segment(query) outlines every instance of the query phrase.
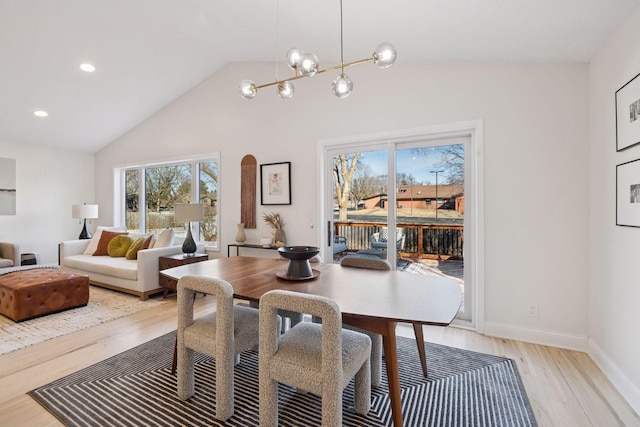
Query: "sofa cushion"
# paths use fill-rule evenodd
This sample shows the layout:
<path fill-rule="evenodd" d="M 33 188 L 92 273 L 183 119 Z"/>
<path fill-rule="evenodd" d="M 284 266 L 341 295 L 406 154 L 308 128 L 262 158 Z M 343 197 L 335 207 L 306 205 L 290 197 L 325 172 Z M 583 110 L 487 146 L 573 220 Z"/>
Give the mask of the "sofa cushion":
<path fill-rule="evenodd" d="M 141 248 L 146 239 L 144 237 L 140 237 L 131 244 L 128 249 L 125 255 L 125 259 L 132 260 L 137 259 L 137 254 L 138 252 Z"/>
<path fill-rule="evenodd" d="M 13 260 L 4 258 L 0 258 L 0 268 L 5 267 L 12 267 L 13 265 Z"/>
<path fill-rule="evenodd" d="M 106 257 L 95 257 L 88 255 L 73 255 L 64 258 L 64 266 L 73 269 L 80 270 L 86 273 L 95 273 L 131 280 L 137 280 L 137 274 L 138 260 L 128 260 L 123 257 L 116 258 Z"/>
<path fill-rule="evenodd" d="M 159 235 L 156 241 L 153 246 L 153 248 L 160 248 L 169 247 L 174 245 L 175 237 L 173 229 L 167 228 Z"/>
<path fill-rule="evenodd" d="M 110 240 L 107 246 L 107 251 L 109 256 L 114 257 L 125 257 L 129 248 L 133 243 L 133 239 L 127 235 L 120 235 L 115 237 Z"/>
<path fill-rule="evenodd" d="M 155 242 L 156 239 L 154 235 L 152 234 L 145 239 L 140 250 L 148 249 L 153 248 L 153 246 Z"/>
<path fill-rule="evenodd" d="M 93 254 L 93 256 L 108 256 L 108 245 L 111 240 L 115 237 L 121 235 L 126 235 L 126 232 L 118 232 L 103 230 L 96 250 Z"/>
<path fill-rule="evenodd" d="M 111 231 L 116 231 L 125 232 L 127 228 L 123 227 L 110 227 L 98 226 L 84 252 L 85 255 L 93 255 L 97 248 L 99 242 L 101 238 L 102 231 L 106 230 Z"/>

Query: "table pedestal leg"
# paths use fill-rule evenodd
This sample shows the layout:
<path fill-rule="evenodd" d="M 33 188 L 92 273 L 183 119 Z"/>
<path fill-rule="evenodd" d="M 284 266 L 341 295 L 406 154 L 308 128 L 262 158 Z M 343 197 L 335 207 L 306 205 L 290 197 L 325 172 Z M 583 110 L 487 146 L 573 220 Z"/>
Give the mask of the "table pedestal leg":
<path fill-rule="evenodd" d="M 395 427 L 403 427 L 402 408 L 398 367 L 398 361 L 395 328 L 396 329 L 397 322 L 391 320 L 367 318 L 343 314 L 343 323 L 373 332 L 381 335 L 383 339 L 383 346 L 387 373 L 387 377 L 392 415 L 393 423 Z"/>

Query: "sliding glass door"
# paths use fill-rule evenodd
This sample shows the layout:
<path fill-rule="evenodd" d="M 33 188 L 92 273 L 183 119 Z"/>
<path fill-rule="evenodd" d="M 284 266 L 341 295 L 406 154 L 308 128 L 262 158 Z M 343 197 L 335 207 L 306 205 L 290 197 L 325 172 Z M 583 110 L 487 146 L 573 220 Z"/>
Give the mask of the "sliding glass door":
<path fill-rule="evenodd" d="M 472 299 L 465 281 L 465 210 L 467 163 L 471 137 L 463 135 L 437 138 L 413 138 L 409 140 L 361 142 L 334 146 L 325 150 L 325 174 L 323 178 L 325 199 L 326 237 L 325 259 L 337 263 L 345 256 L 375 256 L 389 260 L 392 268 L 416 274 L 446 276 L 458 282 L 466 296 L 458 318 L 471 321 Z"/>

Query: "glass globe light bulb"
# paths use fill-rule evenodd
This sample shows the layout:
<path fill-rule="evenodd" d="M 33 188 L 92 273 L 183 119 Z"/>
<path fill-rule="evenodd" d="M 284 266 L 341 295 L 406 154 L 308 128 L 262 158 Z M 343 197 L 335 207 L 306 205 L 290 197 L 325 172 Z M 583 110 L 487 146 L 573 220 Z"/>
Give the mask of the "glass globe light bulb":
<path fill-rule="evenodd" d="M 311 77 L 317 73 L 319 65 L 318 62 L 318 58 L 314 54 L 310 53 L 304 53 L 300 59 L 300 64 L 299 69 L 301 74 L 307 77 Z"/>
<path fill-rule="evenodd" d="M 246 79 L 241 81 L 239 88 L 240 92 L 240 95 L 245 99 L 251 99 L 255 97 L 257 92 L 257 89 L 255 83 L 250 80 Z"/>
<path fill-rule="evenodd" d="M 300 66 L 300 63 L 303 52 L 301 49 L 297 48 L 292 48 L 290 49 L 289 49 L 286 55 L 286 60 L 289 67 L 295 70 Z"/>
<path fill-rule="evenodd" d="M 392 44 L 387 42 L 383 42 L 377 46 L 373 54 L 374 63 L 380 67 L 384 69 L 388 68 L 394 64 L 396 60 L 397 56 L 397 52 Z"/>
<path fill-rule="evenodd" d="M 278 84 L 277 88 L 278 94 L 282 99 L 291 99 L 294 95 L 295 90 L 294 85 L 290 82 L 287 81 L 282 83 Z"/>
<path fill-rule="evenodd" d="M 353 89 L 353 83 L 348 76 L 344 74 L 340 74 L 333 82 L 332 86 L 332 90 L 333 94 L 340 98 L 344 98 L 348 97 L 351 93 Z"/>

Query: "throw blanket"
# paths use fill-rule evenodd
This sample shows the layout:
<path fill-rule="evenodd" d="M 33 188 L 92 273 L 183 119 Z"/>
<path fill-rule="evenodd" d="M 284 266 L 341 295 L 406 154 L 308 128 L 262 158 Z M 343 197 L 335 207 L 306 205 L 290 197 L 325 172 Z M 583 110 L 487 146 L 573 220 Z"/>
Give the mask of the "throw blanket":
<path fill-rule="evenodd" d="M 0 276 L 8 274 L 14 272 L 33 269 L 40 268 L 47 268 L 58 269 L 59 267 L 58 265 L 54 264 L 44 264 L 42 265 L 36 265 L 18 266 L 12 267 L 0 268 Z"/>

